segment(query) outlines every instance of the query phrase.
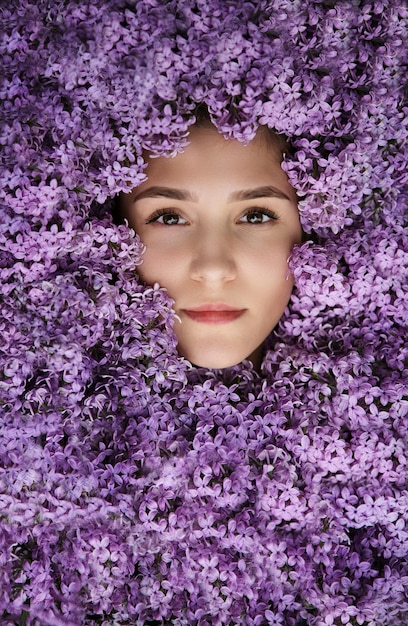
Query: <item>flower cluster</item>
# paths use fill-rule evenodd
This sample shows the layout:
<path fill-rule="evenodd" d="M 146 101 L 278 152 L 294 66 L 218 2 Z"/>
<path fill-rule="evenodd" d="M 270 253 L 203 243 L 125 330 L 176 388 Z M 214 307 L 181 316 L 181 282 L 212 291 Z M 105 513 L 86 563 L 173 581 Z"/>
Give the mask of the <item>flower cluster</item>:
<path fill-rule="evenodd" d="M 66 0 L 11 0 L 1 8 L 1 52 L 0 329 L 0 623 L 5 626 L 167 626 L 405 626 L 408 622 L 408 460 L 407 290 L 408 260 L 407 199 L 407 109 L 404 103 L 408 10 L 402 0 Z M 306 240 L 290 257 L 296 287 L 290 305 L 269 341 L 260 376 L 247 362 L 221 372 L 195 369 L 177 354 L 171 301 L 161 287 L 144 287 L 136 273 L 144 250 L 135 232 L 112 219 L 112 198 L 144 181 L 143 149 L 170 156 L 185 147 L 197 103 L 205 103 L 219 132 L 247 143 L 264 124 L 289 137 L 293 148 L 283 165 L 297 193 Z"/>

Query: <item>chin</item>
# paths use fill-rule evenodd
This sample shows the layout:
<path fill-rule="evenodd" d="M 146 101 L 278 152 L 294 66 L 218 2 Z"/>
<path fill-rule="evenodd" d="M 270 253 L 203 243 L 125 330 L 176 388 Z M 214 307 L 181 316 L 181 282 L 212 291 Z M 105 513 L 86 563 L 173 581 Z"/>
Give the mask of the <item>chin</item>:
<path fill-rule="evenodd" d="M 192 365 L 196 367 L 200 367 L 208 369 L 224 369 L 238 365 L 241 361 L 232 360 L 226 361 L 212 361 L 214 360 L 206 361 L 208 360 L 198 362 L 197 360 L 191 360 Z"/>
<path fill-rule="evenodd" d="M 178 349 L 179 354 L 191 362 L 195 366 L 210 369 L 223 369 L 234 366 L 241 362 L 244 358 L 235 357 L 230 355 L 208 354 L 197 353 L 196 351 L 191 352 Z"/>
<path fill-rule="evenodd" d="M 256 369 L 258 369 L 260 365 L 260 351 L 257 350 L 251 354 L 237 355 L 215 353 L 199 354 L 193 354 L 179 351 L 180 355 L 190 361 L 194 366 L 209 369 L 225 369 L 237 365 L 247 359 L 251 361 Z"/>

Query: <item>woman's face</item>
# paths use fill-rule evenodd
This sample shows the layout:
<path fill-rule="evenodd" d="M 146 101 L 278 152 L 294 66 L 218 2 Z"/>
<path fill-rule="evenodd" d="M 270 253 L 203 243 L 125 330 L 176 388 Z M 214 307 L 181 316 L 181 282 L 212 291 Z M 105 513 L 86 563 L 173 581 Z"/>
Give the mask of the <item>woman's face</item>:
<path fill-rule="evenodd" d="M 302 240 L 295 193 L 280 165 L 280 153 L 262 136 L 258 135 L 246 146 L 236 140 L 225 140 L 215 129 L 205 127 L 192 129 L 188 147 L 174 158 L 161 157 L 148 160 L 147 181 L 121 198 L 121 211 L 147 247 L 139 273 L 147 284 L 159 283 L 174 301 L 174 308 L 178 318 L 175 325 L 179 353 L 195 365 L 210 368 L 226 368 L 249 358 L 258 368 L 262 355 L 262 344 L 279 320 L 288 302 L 293 284 L 288 272 L 287 260 L 294 244 Z"/>

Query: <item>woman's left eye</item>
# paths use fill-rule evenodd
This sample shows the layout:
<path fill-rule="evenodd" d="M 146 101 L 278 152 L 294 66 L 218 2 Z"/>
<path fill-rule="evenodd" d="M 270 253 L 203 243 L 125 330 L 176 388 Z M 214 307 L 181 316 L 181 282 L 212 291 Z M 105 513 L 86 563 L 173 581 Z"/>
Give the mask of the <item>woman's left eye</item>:
<path fill-rule="evenodd" d="M 272 220 L 279 220 L 278 216 L 273 212 L 268 210 L 262 209 L 253 209 L 244 214 L 239 220 L 239 223 L 258 224 L 262 224 L 268 222 Z"/>

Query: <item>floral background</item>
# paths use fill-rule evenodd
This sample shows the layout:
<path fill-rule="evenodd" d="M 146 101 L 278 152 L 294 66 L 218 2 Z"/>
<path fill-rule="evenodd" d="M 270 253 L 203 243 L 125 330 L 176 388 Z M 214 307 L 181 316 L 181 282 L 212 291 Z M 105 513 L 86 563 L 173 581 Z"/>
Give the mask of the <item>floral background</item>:
<path fill-rule="evenodd" d="M 1 58 L 0 363 L 0 622 L 2 626 L 248 625 L 253 626 L 403 626 L 408 623 L 407 356 L 407 137 L 406 78 L 408 9 L 404 0 L 107 0 L 11 0 L 0 7 Z M 112 223 L 113 196 L 143 181 L 143 149 L 170 156 L 185 146 L 197 103 L 204 102 L 223 135 L 249 141 L 261 123 L 290 136 L 294 152 L 283 164 L 296 190 L 307 241 L 295 250 L 290 261 L 296 284 L 291 303 L 270 341 L 260 376 L 246 363 L 221 372 L 195 369 L 177 355 L 171 303 L 163 289 L 142 286 L 136 272 L 144 248 L 129 227 Z"/>

